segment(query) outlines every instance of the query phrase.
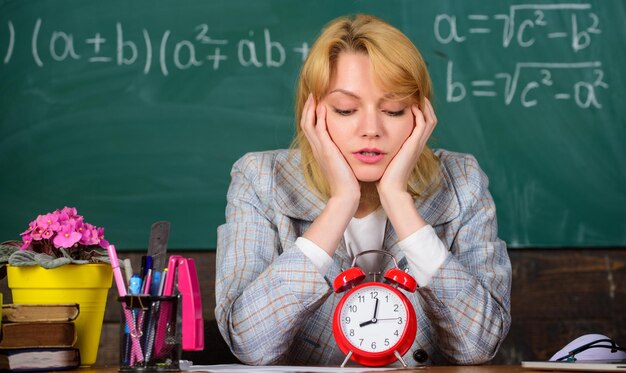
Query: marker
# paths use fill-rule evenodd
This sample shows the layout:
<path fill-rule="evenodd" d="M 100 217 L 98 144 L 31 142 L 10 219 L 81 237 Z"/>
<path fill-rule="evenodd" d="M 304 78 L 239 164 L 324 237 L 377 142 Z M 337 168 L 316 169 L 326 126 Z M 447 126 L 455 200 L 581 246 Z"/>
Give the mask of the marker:
<path fill-rule="evenodd" d="M 126 289 L 123 277 L 121 271 L 119 267 L 119 263 L 116 251 L 114 245 L 108 245 L 107 250 L 110 260 L 116 285 L 118 289 L 119 296 L 122 297 L 126 296 Z M 124 307 L 124 312 L 126 321 L 126 325 L 129 330 L 128 336 L 130 336 L 130 323 L 132 319 L 132 315 L 128 309 Z M 125 355 L 124 359 L 124 363 L 128 363 L 128 359 Z"/>
<path fill-rule="evenodd" d="M 152 279 L 152 269 L 150 268 L 148 269 L 143 281 L 143 289 L 141 293 L 146 295 L 150 295 L 150 290 Z"/>
<path fill-rule="evenodd" d="M 126 290 L 124 280 L 121 271 L 119 267 L 119 262 L 116 251 L 114 245 L 110 244 L 107 248 L 107 250 L 110 260 L 116 285 L 118 289 L 119 296 L 122 297 L 126 296 Z"/>
<path fill-rule="evenodd" d="M 130 280 L 130 284 L 129 289 L 131 294 L 133 295 L 137 295 L 141 293 L 142 285 L 142 280 L 139 276 L 138 274 L 133 274 Z"/>
<path fill-rule="evenodd" d="M 152 307 L 151 312 L 148 324 L 148 331 L 145 356 L 145 361 L 150 361 L 153 355 L 154 339 L 156 335 L 156 321 L 159 311 L 161 301 L 152 301 Z M 156 291 L 156 296 L 162 296 L 165 281 L 167 274 L 168 269 L 166 267 L 162 273 L 156 271 L 156 274 L 159 274 L 160 280 L 158 287 Z"/>
<path fill-rule="evenodd" d="M 140 311 L 138 310 L 130 310 L 130 314 L 134 325 L 129 325 L 130 330 L 131 344 L 132 344 L 131 348 L 130 365 L 133 365 L 138 362 L 143 361 L 143 354 L 141 351 L 141 356 L 137 356 L 138 352 L 134 346 L 139 346 L 139 339 L 141 336 L 142 329 L 142 325 L 137 321 Z M 129 290 L 132 295 L 139 295 L 141 291 L 142 280 L 138 274 L 133 274 L 130 280 L 130 285 Z M 141 350 L 139 347 L 139 352 Z"/>
<path fill-rule="evenodd" d="M 153 261 L 152 256 L 148 255 L 146 256 L 144 272 L 144 276 L 146 275 L 148 270 L 153 269 Z"/>
<path fill-rule="evenodd" d="M 159 288 L 161 280 L 161 272 L 157 271 L 153 271 L 151 287 L 150 291 L 151 295 L 160 295 L 159 292 Z"/>
<path fill-rule="evenodd" d="M 157 295 L 162 297 L 164 288 L 166 277 L 167 279 L 168 272 L 168 268 L 165 268 L 163 272 L 162 271 L 161 280 L 158 288 Z"/>

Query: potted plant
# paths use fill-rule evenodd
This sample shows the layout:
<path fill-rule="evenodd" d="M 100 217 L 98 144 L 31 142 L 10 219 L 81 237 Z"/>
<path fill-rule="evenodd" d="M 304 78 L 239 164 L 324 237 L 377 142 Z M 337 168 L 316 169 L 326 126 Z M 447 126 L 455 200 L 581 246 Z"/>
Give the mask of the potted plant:
<path fill-rule="evenodd" d="M 28 225 L 28 229 L 21 234 L 22 241 L 10 241 L 3 243 L 0 249 L 0 262 L 7 265 L 8 287 L 12 290 L 13 303 L 30 304 L 61 303 L 78 303 L 80 310 L 79 315 L 75 321 L 78 338 L 77 343 L 81 356 L 81 365 L 85 366 L 92 365 L 96 359 L 108 291 L 112 283 L 112 272 L 109 259 L 105 248 L 108 244 L 104 237 L 104 229 L 88 224 L 74 207 L 64 207 L 53 212 L 40 215 Z"/>

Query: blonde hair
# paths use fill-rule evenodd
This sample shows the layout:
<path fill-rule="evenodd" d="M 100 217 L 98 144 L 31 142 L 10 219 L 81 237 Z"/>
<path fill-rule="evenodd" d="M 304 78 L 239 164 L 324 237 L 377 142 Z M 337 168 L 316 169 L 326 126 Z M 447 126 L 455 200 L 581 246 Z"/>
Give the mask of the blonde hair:
<path fill-rule="evenodd" d="M 316 102 L 320 101 L 328 91 L 332 72 L 339 55 L 346 52 L 365 54 L 369 57 L 372 71 L 383 90 L 391 93 L 400 100 L 408 98 L 422 108 L 425 98 L 431 99 L 431 82 L 424 60 L 416 47 L 402 32 L 379 18 L 367 15 L 357 15 L 353 17 L 340 17 L 327 24 L 313 45 L 301 69 L 295 98 L 296 132 L 291 148 L 299 148 L 301 155 L 301 162 L 306 183 L 312 190 L 325 199 L 329 197 L 328 183 L 315 159 L 310 145 L 299 125 L 304 104 L 311 93 Z M 431 187 L 438 185 L 440 180 L 439 161 L 430 148 L 425 147 L 416 164 L 407 187 L 413 198 L 427 194 Z"/>

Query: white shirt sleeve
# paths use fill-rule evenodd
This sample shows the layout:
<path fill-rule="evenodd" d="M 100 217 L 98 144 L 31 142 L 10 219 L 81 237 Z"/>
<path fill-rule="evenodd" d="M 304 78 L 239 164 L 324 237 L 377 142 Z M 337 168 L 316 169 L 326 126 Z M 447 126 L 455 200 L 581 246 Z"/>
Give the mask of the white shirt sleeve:
<path fill-rule="evenodd" d="M 303 237 L 298 237 L 295 242 L 295 244 L 313 263 L 317 268 L 320 273 L 324 276 L 327 274 L 330 267 L 333 261 L 331 257 L 320 247 L 313 242 Z"/>
<path fill-rule="evenodd" d="M 419 229 L 415 232 L 398 243 L 400 248 L 405 255 L 412 273 L 417 282 L 420 287 L 427 286 L 435 273 L 443 263 L 447 257 L 448 251 L 435 232 L 432 226 L 428 225 Z"/>

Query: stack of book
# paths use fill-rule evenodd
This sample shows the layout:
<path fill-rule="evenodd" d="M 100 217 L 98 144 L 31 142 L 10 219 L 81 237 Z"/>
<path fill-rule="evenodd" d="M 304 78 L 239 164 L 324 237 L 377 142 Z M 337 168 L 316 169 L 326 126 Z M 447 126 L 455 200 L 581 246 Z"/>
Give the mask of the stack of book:
<path fill-rule="evenodd" d="M 77 336 L 74 321 L 79 313 L 79 304 L 10 304 L 2 306 L 2 335 L 0 341 L 0 371 L 8 371 L 19 372 L 62 370 L 73 369 L 80 366 L 80 356 L 79 351 L 75 346 Z"/>

